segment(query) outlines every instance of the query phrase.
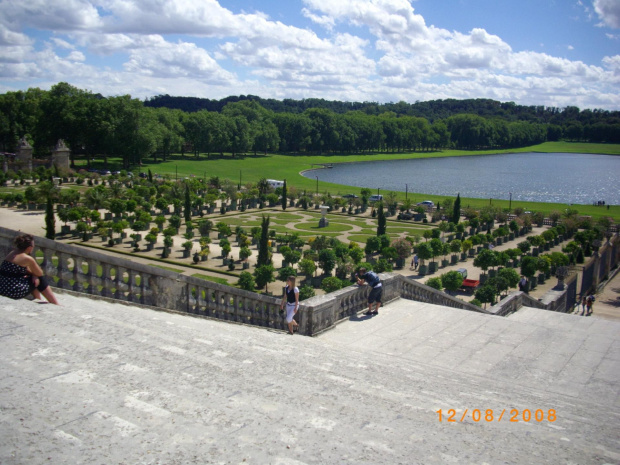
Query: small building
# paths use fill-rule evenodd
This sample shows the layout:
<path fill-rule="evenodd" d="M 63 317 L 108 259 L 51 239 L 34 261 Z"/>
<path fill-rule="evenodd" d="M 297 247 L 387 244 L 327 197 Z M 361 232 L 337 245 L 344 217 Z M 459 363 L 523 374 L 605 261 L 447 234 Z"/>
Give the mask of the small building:
<path fill-rule="evenodd" d="M 62 139 L 59 139 L 52 153 L 52 165 L 61 172 L 67 172 L 70 167 L 70 149 L 67 147 Z"/>

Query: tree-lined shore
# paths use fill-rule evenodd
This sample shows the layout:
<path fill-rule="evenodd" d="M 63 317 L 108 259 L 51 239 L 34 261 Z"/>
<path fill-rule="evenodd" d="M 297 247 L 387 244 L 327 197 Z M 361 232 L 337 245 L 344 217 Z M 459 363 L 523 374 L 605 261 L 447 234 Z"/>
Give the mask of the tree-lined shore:
<path fill-rule="evenodd" d="M 35 157 L 47 157 L 58 139 L 63 139 L 76 159 L 120 157 L 125 169 L 148 158 L 166 160 L 173 153 L 239 156 L 244 154 L 275 153 L 315 155 L 429 152 L 448 149 L 487 150 L 517 149 L 545 142 L 562 140 L 604 143 L 620 143 L 620 111 L 582 110 L 575 108 L 527 107 L 484 99 L 435 101 L 410 104 L 403 102 L 395 104 L 332 102 L 319 99 L 278 101 L 251 96 L 229 97 L 216 103 L 201 100 L 193 105 L 184 105 L 184 98 L 158 97 L 143 102 L 128 95 L 107 97 L 59 82 L 48 91 L 35 88 L 0 95 L 0 145 L 5 152 L 15 152 L 20 137 L 25 137 L 33 145 Z"/>

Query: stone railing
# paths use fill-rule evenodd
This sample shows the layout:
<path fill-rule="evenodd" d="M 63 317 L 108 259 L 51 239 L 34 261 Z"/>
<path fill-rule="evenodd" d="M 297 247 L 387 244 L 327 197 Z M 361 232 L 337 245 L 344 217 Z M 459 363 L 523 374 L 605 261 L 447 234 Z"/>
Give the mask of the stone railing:
<path fill-rule="evenodd" d="M 326 295 L 314 297 L 303 302 L 300 323 L 305 334 L 316 335 L 334 326 L 337 322 L 355 317 L 359 312 L 368 308 L 367 299 L 370 290 L 369 286 L 361 286 L 353 285 Z M 386 303 L 401 298 L 484 313 L 489 312 L 469 303 L 465 302 L 398 274 L 382 273 L 381 277 L 383 289 L 382 302 Z"/>
<path fill-rule="evenodd" d="M 524 306 L 565 313 L 573 308 L 575 301 L 577 282 L 577 275 L 574 275 L 564 281 L 564 286 L 552 289 L 547 292 L 540 299 L 536 299 L 521 291 L 514 291 L 488 310 L 492 313 L 499 316 L 505 316 L 517 311 L 520 307 Z"/>
<path fill-rule="evenodd" d="M 285 330 L 286 325 L 279 298 L 254 293 L 188 276 L 88 249 L 37 237 L 34 255 L 54 287 L 80 292 L 99 298 L 111 299 L 209 317 L 227 321 Z M 559 292 L 547 302 L 541 302 L 521 292 L 514 292 L 488 311 L 398 274 L 385 273 L 381 275 L 383 287 L 383 303 L 401 298 L 488 314 L 505 315 L 513 312 L 523 305 L 566 312 L 561 303 L 567 303 L 566 290 Z M 303 301 L 298 316 L 301 334 L 314 336 L 332 327 L 340 321 L 354 317 L 367 308 L 368 286 L 353 285 L 335 292 Z M 0 227 L 0 254 L 6 255 L 19 232 Z"/>
<path fill-rule="evenodd" d="M 92 250 L 37 237 L 35 241 L 36 248 L 33 254 L 54 287 L 83 293 L 100 298 L 106 298 L 211 317 L 223 320 L 285 330 L 286 325 L 280 310 L 280 300 L 274 297 L 261 295 L 139 263 L 123 258 L 100 253 Z M 6 255 L 12 246 L 12 241 L 20 232 L 0 227 L 0 254 Z"/>

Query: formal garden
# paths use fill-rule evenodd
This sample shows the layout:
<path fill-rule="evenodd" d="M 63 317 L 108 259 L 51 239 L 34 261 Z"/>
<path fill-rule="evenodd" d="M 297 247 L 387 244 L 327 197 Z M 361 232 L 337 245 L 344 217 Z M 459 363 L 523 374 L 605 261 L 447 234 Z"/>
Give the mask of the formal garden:
<path fill-rule="evenodd" d="M 421 206 L 388 193 L 381 202 L 370 202 L 370 189 L 360 189 L 360 195 L 345 197 L 311 193 L 285 187 L 274 189 L 264 180 L 240 186 L 229 180 L 191 178 L 175 181 L 155 177 L 150 173 L 142 177 L 125 174 L 106 176 L 83 173 L 49 180 L 52 174 L 39 169 L 39 176 L 8 181 L 0 194 L 0 206 L 25 210 L 47 209 L 48 237 L 149 260 L 157 266 L 182 272 L 189 266 L 192 275 L 250 290 L 278 294 L 287 276 L 298 275 L 303 298 L 336 290 L 353 282 L 353 274 L 362 266 L 379 272 L 396 271 L 480 305 L 491 304 L 517 285 L 521 274 L 526 276 L 531 289 L 570 271 L 570 266 L 582 263 L 616 231 L 612 218 L 602 217 L 596 220 L 582 216 L 574 208 L 548 214 L 489 206 L 480 209 L 462 208 L 460 198 L 446 198 L 435 207 Z M 479 287 L 469 294 L 462 289 L 464 276 L 455 269 L 465 266 L 471 270 L 471 264 L 480 270 Z M 420 266 L 413 274 L 408 268 L 413 253 L 420 259 Z M 327 211 L 328 224 L 321 228 L 322 209 Z"/>

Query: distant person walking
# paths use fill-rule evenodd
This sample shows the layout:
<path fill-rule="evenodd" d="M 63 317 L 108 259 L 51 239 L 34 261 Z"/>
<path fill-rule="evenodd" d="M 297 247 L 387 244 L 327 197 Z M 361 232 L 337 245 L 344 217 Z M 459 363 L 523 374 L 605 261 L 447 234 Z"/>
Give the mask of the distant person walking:
<path fill-rule="evenodd" d="M 521 291 L 527 293 L 528 291 L 528 284 L 527 280 L 523 274 L 518 284 L 520 292 Z"/>
<path fill-rule="evenodd" d="M 360 268 L 358 272 L 358 277 L 357 282 L 359 286 L 367 285 L 372 288 L 368 297 L 368 311 L 364 314 L 369 315 L 377 315 L 379 307 L 381 306 L 382 288 L 382 284 L 380 278 L 375 272 L 366 270 L 366 268 Z M 375 305 L 375 311 L 372 310 L 373 302 Z"/>
<path fill-rule="evenodd" d="M 289 334 L 294 335 L 294 328 L 298 328 L 298 323 L 293 319 L 298 310 L 299 306 L 299 290 L 296 286 L 296 278 L 290 275 L 287 279 L 287 283 L 284 289 L 284 293 L 281 304 L 281 309 L 283 310 L 286 304 L 286 319 L 288 326 Z"/>
<path fill-rule="evenodd" d="M 16 237 L 14 241 L 14 248 L 5 258 L 0 267 L 0 295 L 15 299 L 20 299 L 31 293 L 36 299 L 41 300 L 41 293 L 49 303 L 58 305 L 58 302 L 42 270 L 36 261 L 30 254 L 33 252 L 35 245 L 33 236 L 28 234 L 23 234 Z"/>
<path fill-rule="evenodd" d="M 419 257 L 416 255 L 418 254 L 414 254 L 412 261 L 411 266 L 414 270 L 417 270 L 419 262 Z"/>
<path fill-rule="evenodd" d="M 588 316 L 592 314 L 593 312 L 593 304 L 595 300 L 595 296 L 592 294 L 591 294 L 587 297 L 586 301 L 587 309 L 587 314 Z"/>
<path fill-rule="evenodd" d="M 582 304 L 582 311 L 581 315 L 585 315 L 586 314 L 587 302 L 587 298 L 585 295 L 582 299 L 581 306 Z"/>

